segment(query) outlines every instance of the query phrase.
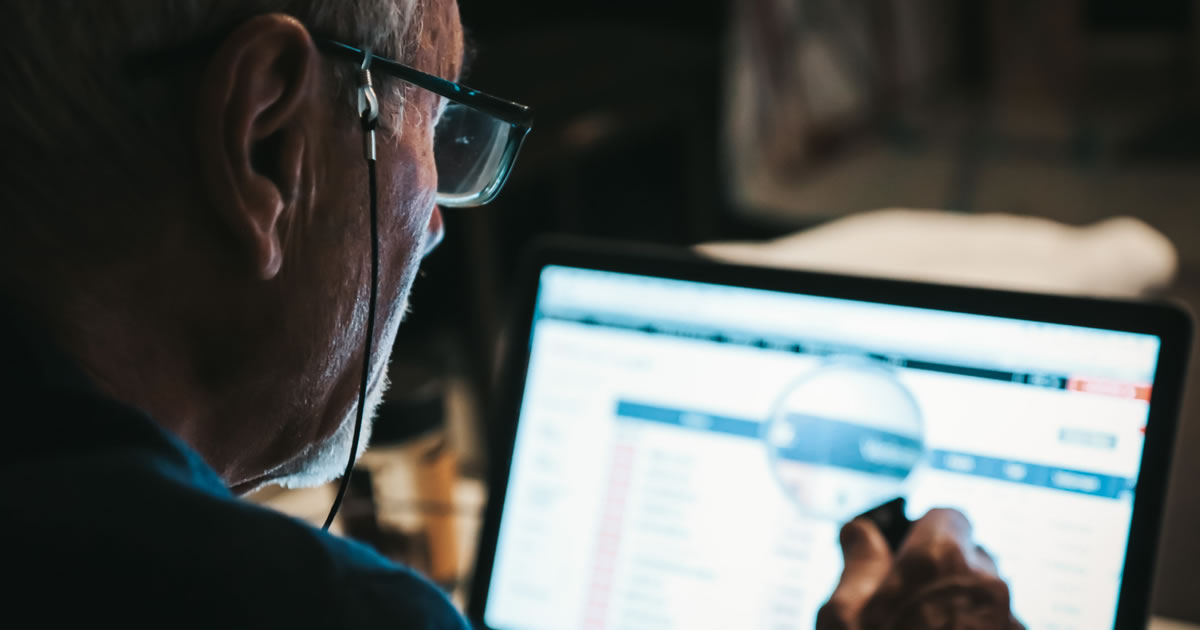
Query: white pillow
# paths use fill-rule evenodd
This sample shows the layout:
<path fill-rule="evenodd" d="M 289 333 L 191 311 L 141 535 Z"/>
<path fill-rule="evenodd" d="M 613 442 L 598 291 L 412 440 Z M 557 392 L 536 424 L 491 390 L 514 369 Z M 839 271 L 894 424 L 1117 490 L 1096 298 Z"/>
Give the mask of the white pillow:
<path fill-rule="evenodd" d="M 974 215 L 935 210 L 885 209 L 857 214 L 808 230 L 769 241 L 698 244 L 699 253 L 728 262 L 1047 293 L 1137 298 L 1170 285 L 1177 271 L 1178 256 L 1171 242 L 1155 229 L 1132 217 L 1116 217 L 1083 227 L 1070 226 L 1041 218 L 999 214 Z"/>

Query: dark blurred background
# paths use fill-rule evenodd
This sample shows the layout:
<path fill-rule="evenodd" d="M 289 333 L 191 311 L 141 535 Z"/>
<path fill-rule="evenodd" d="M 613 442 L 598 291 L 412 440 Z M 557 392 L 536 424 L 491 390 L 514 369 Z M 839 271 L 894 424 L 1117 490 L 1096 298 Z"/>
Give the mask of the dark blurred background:
<path fill-rule="evenodd" d="M 888 207 L 931 208 L 970 215 L 995 212 L 1042 217 L 1069 225 L 1083 225 L 1114 216 L 1134 216 L 1168 237 L 1179 255 L 1176 280 L 1158 295 L 1200 307 L 1200 37 L 1200 11 L 1195 0 L 995 0 L 963 3 L 952 0 L 692 0 L 499 3 L 492 0 L 459 0 L 475 53 L 464 81 L 473 87 L 529 105 L 539 118 L 501 199 L 485 209 L 446 212 L 448 236 L 414 288 L 412 313 L 399 338 L 395 361 L 456 378 L 471 399 L 477 424 L 461 447 L 463 472 L 478 475 L 486 455 L 484 413 L 493 397 L 491 381 L 520 251 L 533 236 L 550 232 L 677 244 L 778 236 L 824 224 L 857 212 Z M 1155 613 L 1200 622 L 1200 491 L 1200 410 L 1195 376 L 1181 424 L 1154 600 Z"/>
<path fill-rule="evenodd" d="M 683 244 L 710 238 L 720 231 L 714 224 L 724 202 L 718 168 L 718 140 L 722 50 L 728 8 L 720 1 L 525 3 L 515 6 L 477 0 L 459 3 L 472 51 L 465 79 L 471 86 L 533 107 L 538 117 L 501 199 L 481 212 L 446 211 L 447 238 L 439 252 L 427 261 L 404 336 L 420 342 L 435 337 L 462 350 L 485 399 L 495 344 L 520 251 L 533 236 L 548 232 L 603 236 Z"/>

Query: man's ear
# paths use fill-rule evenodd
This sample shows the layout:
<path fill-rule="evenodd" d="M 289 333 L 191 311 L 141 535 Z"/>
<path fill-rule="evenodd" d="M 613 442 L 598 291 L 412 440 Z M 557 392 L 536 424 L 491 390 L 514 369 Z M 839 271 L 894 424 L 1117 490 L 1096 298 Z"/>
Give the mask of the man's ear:
<path fill-rule="evenodd" d="M 254 17 L 241 25 L 220 46 L 203 75 L 198 96 L 198 151 L 203 180 L 219 219 L 230 228 L 256 275 L 264 280 L 276 277 L 283 262 L 283 232 L 294 217 L 312 203 L 307 185 L 314 181 L 315 129 L 317 77 L 320 57 L 306 28 L 292 17 L 273 14 Z"/>

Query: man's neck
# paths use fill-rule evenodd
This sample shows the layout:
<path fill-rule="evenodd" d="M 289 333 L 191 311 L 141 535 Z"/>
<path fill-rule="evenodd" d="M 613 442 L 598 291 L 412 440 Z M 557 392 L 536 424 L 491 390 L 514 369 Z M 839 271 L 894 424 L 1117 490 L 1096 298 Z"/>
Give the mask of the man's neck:
<path fill-rule="evenodd" d="M 212 463 L 205 451 L 208 442 L 203 419 L 209 415 L 205 401 L 213 399 L 199 387 L 195 377 L 193 348 L 177 318 L 162 308 L 145 302 L 155 296 L 153 285 L 137 292 L 97 283 L 88 291 L 52 300 L 19 300 L 17 308 L 26 307 L 28 317 L 43 328 L 48 338 L 87 378 L 100 393 L 145 412 L 161 425 L 201 452 Z"/>

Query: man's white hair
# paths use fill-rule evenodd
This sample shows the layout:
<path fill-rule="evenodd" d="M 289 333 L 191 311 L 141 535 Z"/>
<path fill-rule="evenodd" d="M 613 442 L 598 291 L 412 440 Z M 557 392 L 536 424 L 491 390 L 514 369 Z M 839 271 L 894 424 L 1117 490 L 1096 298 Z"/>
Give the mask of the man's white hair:
<path fill-rule="evenodd" d="M 0 205 L 18 203 L 10 195 L 29 195 L 29 182 L 46 179 L 46 170 L 62 167 L 65 160 L 75 167 L 136 169 L 150 157 L 179 149 L 170 145 L 187 127 L 178 117 L 187 110 L 186 85 L 171 76 L 185 75 L 186 68 L 166 67 L 149 80 L 140 81 L 130 76 L 131 59 L 222 38 L 254 14 L 281 13 L 291 15 L 312 30 L 402 61 L 410 61 L 420 43 L 424 0 L 0 0 L 0 125 L 0 134 L 8 154 L 0 188 Z M 396 118 L 403 110 L 405 84 L 393 81 L 380 86 L 390 129 L 401 129 Z M 330 63 L 341 96 L 330 95 L 353 109 L 353 64 Z M 158 137 L 164 146 L 144 146 Z M 171 155 L 162 155 L 160 160 L 170 163 Z M 46 194 L 62 193 L 48 186 Z"/>

